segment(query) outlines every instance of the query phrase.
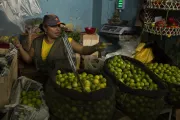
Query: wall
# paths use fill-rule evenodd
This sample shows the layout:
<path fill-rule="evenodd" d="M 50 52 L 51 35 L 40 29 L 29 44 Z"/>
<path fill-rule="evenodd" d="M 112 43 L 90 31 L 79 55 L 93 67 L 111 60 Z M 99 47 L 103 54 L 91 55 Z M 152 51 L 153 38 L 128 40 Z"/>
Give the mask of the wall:
<path fill-rule="evenodd" d="M 72 21 L 71 18 L 73 18 L 73 23 L 79 25 L 81 25 L 82 28 L 89 26 L 92 26 L 92 16 L 93 0 L 75 0 L 77 1 L 71 0 L 50 0 L 46 1 L 44 0 L 40 0 L 40 3 L 43 13 L 39 16 L 42 17 L 48 12 L 49 13 L 53 13 L 59 16 L 60 20 L 63 22 L 68 23 Z M 76 18 L 79 17 L 79 18 L 77 21 Z"/>
<path fill-rule="evenodd" d="M 101 21 L 102 9 L 101 11 L 102 7 L 102 0 L 93 0 L 93 13 L 92 22 L 92 26 L 98 28 L 98 30 L 101 26 Z"/>
<path fill-rule="evenodd" d="M 21 32 L 18 26 L 17 26 L 11 22 L 9 21 L 4 12 L 0 11 L 0 16 L 1 20 L 0 25 L 0 29 L 4 29 L 2 30 L 0 30 L 0 34 L 3 35 L 10 35 L 14 34 L 19 33 Z"/>
<path fill-rule="evenodd" d="M 59 16 L 60 20 L 63 22 L 68 23 L 73 22 L 73 24 L 80 25 L 82 30 L 84 29 L 82 28 L 89 26 L 93 26 L 99 28 L 100 28 L 102 24 L 107 23 L 107 20 L 111 18 L 114 11 L 115 1 L 116 0 L 76 0 L 76 2 L 73 1 L 75 0 L 40 0 L 40 5 L 42 9 L 43 13 L 39 15 L 32 17 L 42 17 L 46 14 L 49 13 L 53 13 Z M 121 19 L 126 20 L 131 20 L 135 18 L 136 14 L 137 2 L 138 4 L 137 0 L 126 0 L 126 6 L 125 10 L 121 13 Z M 3 15 L 5 14 L 0 12 L 1 21 L 0 26 L 0 28 L 2 28 L 6 29 L 9 33 L 20 32 L 19 28 L 15 25 L 8 21 L 7 20 L 6 16 Z M 78 21 L 77 19 L 76 21 L 76 17 L 79 17 Z M 70 19 L 73 18 L 73 20 Z"/>
<path fill-rule="evenodd" d="M 126 0 L 125 7 L 125 8 L 121 13 L 120 15 L 122 20 L 127 20 L 132 22 L 133 24 L 136 17 L 137 12 L 137 8 L 139 0 Z M 101 20 L 101 24 L 107 23 L 108 19 L 112 19 L 111 18 L 115 9 L 115 1 L 117 0 L 103 0 L 102 5 L 102 13 Z"/>
<path fill-rule="evenodd" d="M 39 15 L 33 17 L 42 17 L 46 14 L 48 13 L 52 14 L 51 13 L 58 15 L 61 21 L 66 23 L 73 22 L 73 24 L 80 25 L 83 30 L 85 28 L 83 27 L 92 26 L 92 14 L 93 4 L 93 0 L 75 0 L 77 1 L 71 0 L 40 0 L 40 5 L 42 9 L 43 13 Z M 7 19 L 3 12 L 0 12 L 0 19 L 1 17 L 0 28 L 6 29 L 5 30 L 5 31 L 11 34 L 18 32 L 20 32 L 19 28 L 15 25 L 9 21 Z M 77 19 L 76 21 L 76 17 L 79 17 L 78 21 Z M 32 18 L 32 17 L 28 17 L 28 18 Z M 71 19 L 72 17 L 73 19 L 73 20 Z"/>

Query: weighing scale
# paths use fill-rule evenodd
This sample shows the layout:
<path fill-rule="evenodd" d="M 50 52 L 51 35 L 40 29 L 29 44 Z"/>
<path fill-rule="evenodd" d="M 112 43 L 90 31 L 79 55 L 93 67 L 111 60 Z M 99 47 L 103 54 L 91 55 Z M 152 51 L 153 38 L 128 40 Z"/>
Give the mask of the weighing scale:
<path fill-rule="evenodd" d="M 118 26 L 107 24 L 103 25 L 103 26 L 100 31 L 100 33 L 112 34 L 117 35 L 131 35 L 135 33 L 136 31 L 136 29 L 132 27 L 124 26 Z"/>
<path fill-rule="evenodd" d="M 124 25 L 120 26 L 117 26 L 108 24 L 104 24 L 102 28 L 101 28 L 99 33 L 102 37 L 103 36 L 110 38 L 121 40 L 123 40 L 129 36 L 129 37 L 134 36 L 139 34 L 140 30 L 138 30 L 138 27 L 134 27 L 122 26 Z"/>
<path fill-rule="evenodd" d="M 120 13 L 117 13 L 117 11 L 120 12 L 125 8 L 125 0 L 117 0 L 116 5 L 116 10 L 114 14 L 117 19 L 119 19 L 118 23 L 116 20 L 115 22 L 117 23 L 113 24 L 109 23 L 110 24 L 104 24 L 102 27 L 99 32 L 100 35 L 103 36 L 110 38 L 114 38 L 119 40 L 123 40 L 121 39 L 124 38 L 125 35 L 127 39 L 127 36 L 130 36 L 137 35 L 137 31 L 136 27 L 127 26 L 128 21 L 119 20 L 121 19 L 118 17 L 120 17 Z M 114 19 L 113 17 L 112 19 Z"/>
<path fill-rule="evenodd" d="M 117 0 L 116 7 L 116 12 L 112 15 L 118 18 L 113 20 L 115 20 L 114 24 L 113 22 L 109 22 L 108 24 L 104 24 L 101 28 L 99 32 L 100 38 L 102 42 L 108 43 L 112 43 L 113 45 L 107 47 L 103 54 L 110 53 L 114 52 L 120 49 L 121 49 L 121 45 L 118 43 L 120 43 L 119 41 L 131 40 L 132 38 L 133 36 L 133 38 L 137 35 L 137 31 L 136 27 L 132 27 L 127 25 L 128 23 L 128 21 L 124 21 L 119 19 L 118 23 L 116 20 L 119 18 L 120 18 L 120 14 L 117 14 L 117 17 L 116 14 L 117 10 L 122 11 L 125 7 L 125 0 Z"/>

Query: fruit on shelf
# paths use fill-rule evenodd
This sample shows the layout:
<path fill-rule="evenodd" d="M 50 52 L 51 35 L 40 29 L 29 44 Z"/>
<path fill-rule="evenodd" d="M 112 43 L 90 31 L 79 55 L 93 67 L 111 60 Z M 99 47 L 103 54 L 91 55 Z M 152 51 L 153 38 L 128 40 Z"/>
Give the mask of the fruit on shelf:
<path fill-rule="evenodd" d="M 168 18 L 167 22 L 168 26 L 173 27 L 178 27 L 178 22 L 174 19 L 176 18 L 171 17 L 169 18 Z"/>
<path fill-rule="evenodd" d="M 153 27 L 163 27 L 174 28 L 178 28 L 179 26 L 179 25 L 176 19 L 172 17 L 169 17 L 167 21 L 167 23 L 165 19 L 161 20 L 157 22 L 154 22 L 150 25 Z"/>
<path fill-rule="evenodd" d="M 165 20 L 163 18 L 163 20 L 156 22 L 155 25 L 157 27 L 166 27 L 167 25 Z"/>

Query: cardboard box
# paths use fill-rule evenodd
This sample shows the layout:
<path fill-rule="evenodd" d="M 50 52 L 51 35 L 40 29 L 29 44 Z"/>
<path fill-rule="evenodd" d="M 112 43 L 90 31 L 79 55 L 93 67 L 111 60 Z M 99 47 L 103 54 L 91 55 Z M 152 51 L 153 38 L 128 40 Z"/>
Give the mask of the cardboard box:
<path fill-rule="evenodd" d="M 81 59 L 81 58 L 80 54 L 77 53 L 75 54 L 76 58 L 76 68 L 79 69 L 80 69 Z"/>
<path fill-rule="evenodd" d="M 17 80 L 18 74 L 17 58 L 17 55 L 15 55 L 12 62 L 9 71 L 10 69 L 8 76 L 0 77 L 0 109 L 4 107 L 5 104 L 6 106 L 9 102 L 10 95 L 11 93 L 11 89 L 14 81 Z M 0 49 L 1 52 L 0 53 L 5 53 L 9 50 L 2 50 Z"/>
<path fill-rule="evenodd" d="M 92 46 L 98 43 L 99 43 L 99 35 L 97 34 L 90 34 L 82 33 L 81 37 L 83 44 L 83 46 Z M 96 52 L 92 54 L 93 56 L 98 57 L 99 53 L 98 55 L 98 52 Z"/>

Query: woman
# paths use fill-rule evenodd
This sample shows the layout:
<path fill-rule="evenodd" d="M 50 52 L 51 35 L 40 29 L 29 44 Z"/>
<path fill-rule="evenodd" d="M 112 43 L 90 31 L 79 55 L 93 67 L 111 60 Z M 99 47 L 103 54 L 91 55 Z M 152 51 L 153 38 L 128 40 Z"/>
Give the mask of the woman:
<path fill-rule="evenodd" d="M 31 63 L 33 60 L 35 63 L 36 67 L 39 72 L 38 74 L 41 74 L 41 76 L 47 76 L 47 73 L 56 67 L 63 69 L 67 69 L 71 67 L 70 66 L 67 57 L 67 53 L 65 49 L 65 46 L 62 39 L 61 32 L 62 32 L 61 29 L 60 25 L 62 24 L 59 19 L 56 15 L 45 15 L 43 19 L 42 27 L 45 34 L 39 37 L 34 40 L 30 49 L 29 52 L 26 52 L 19 43 L 15 43 L 16 47 L 18 48 L 19 52 L 23 59 L 26 63 Z M 73 51 L 82 55 L 88 55 L 105 48 L 105 46 L 104 46 L 100 43 L 93 46 L 83 46 L 71 39 L 68 39 L 69 42 L 72 47 Z M 43 77 L 46 78 L 48 77 Z"/>

